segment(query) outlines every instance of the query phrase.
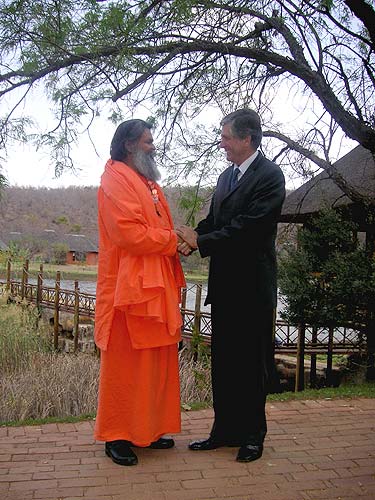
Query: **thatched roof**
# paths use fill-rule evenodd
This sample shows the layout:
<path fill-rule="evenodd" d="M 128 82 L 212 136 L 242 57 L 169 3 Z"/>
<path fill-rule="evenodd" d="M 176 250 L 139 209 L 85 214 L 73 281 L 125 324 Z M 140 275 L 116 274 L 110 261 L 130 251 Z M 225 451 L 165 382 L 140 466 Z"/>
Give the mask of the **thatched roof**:
<path fill-rule="evenodd" d="M 30 241 L 35 240 L 40 240 L 47 241 L 50 245 L 59 241 L 58 236 L 55 230 L 44 230 L 39 232 L 31 233 L 25 233 L 18 231 L 14 231 L 2 232 L 1 237 L 6 244 L 15 243 L 22 245 L 26 244 Z"/>
<path fill-rule="evenodd" d="M 98 252 L 98 247 L 97 243 L 92 241 L 84 235 L 78 234 L 66 234 L 62 235 L 51 229 L 46 229 L 34 234 L 30 234 L 13 231 L 8 232 L 1 235 L 3 241 L 9 245 L 11 241 L 21 245 L 26 244 L 28 240 L 36 240 L 45 241 L 50 245 L 59 243 L 64 244 L 68 247 L 69 251 L 88 253 L 86 252 Z"/>
<path fill-rule="evenodd" d="M 85 252 L 98 252 L 98 248 L 97 245 L 84 235 L 78 234 L 64 234 L 64 242 L 68 247 L 70 251 L 87 253 Z"/>
<path fill-rule="evenodd" d="M 285 200 L 280 218 L 280 222 L 302 222 L 306 220 L 306 217 L 319 211 L 325 208 L 336 208 L 347 205 L 353 205 L 353 203 L 334 182 L 325 171 L 324 171 L 307 182 L 287 196 Z M 370 151 L 360 146 L 359 145 L 337 161 L 334 165 L 348 183 L 365 196 L 375 198 L 375 163 Z"/>

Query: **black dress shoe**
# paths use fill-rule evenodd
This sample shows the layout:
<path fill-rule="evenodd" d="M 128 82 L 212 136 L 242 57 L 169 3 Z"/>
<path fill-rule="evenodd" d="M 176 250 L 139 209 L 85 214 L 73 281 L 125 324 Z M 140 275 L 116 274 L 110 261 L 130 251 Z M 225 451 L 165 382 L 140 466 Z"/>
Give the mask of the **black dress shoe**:
<path fill-rule="evenodd" d="M 114 463 L 125 466 L 136 465 L 138 462 L 138 458 L 129 446 L 129 442 L 124 440 L 116 440 L 116 441 L 105 442 L 105 451 L 106 455 L 110 457 Z"/>
<path fill-rule="evenodd" d="M 167 438 L 161 437 L 156 441 L 152 442 L 148 447 L 148 448 L 155 449 L 167 449 L 172 448 L 175 444 L 174 440 L 171 438 Z"/>
<path fill-rule="evenodd" d="M 226 445 L 225 443 L 218 441 L 210 437 L 208 438 L 203 440 L 199 440 L 191 442 L 188 446 L 190 450 L 199 451 L 204 451 L 216 449 L 218 448 Z"/>
<path fill-rule="evenodd" d="M 249 444 L 241 446 L 238 452 L 236 460 L 240 462 L 250 462 L 258 459 L 262 456 L 263 450 L 263 445 L 254 445 Z"/>

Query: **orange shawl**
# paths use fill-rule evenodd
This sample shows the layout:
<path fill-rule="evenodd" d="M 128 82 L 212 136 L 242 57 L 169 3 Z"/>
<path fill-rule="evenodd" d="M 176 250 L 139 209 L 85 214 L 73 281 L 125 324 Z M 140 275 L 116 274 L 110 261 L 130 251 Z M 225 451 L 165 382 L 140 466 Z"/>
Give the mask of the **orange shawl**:
<path fill-rule="evenodd" d="M 129 334 L 134 348 L 146 348 L 175 343 L 180 340 L 181 315 L 179 305 L 181 298 L 180 290 L 186 285 L 177 250 L 177 237 L 173 229 L 173 224 L 168 204 L 159 186 L 157 186 L 162 217 L 157 214 L 149 188 L 138 174 L 123 162 L 108 160 L 101 181 L 98 194 L 99 253 L 95 322 L 95 342 L 99 348 L 105 350 L 109 339 L 115 308 L 125 310 Z"/>

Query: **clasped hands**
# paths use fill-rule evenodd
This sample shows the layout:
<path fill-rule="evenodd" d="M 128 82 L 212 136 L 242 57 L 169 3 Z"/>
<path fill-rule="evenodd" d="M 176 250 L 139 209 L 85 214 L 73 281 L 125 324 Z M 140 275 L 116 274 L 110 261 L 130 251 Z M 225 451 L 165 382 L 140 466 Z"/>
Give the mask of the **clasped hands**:
<path fill-rule="evenodd" d="M 178 237 L 177 251 L 186 256 L 186 255 L 190 255 L 193 251 L 197 249 L 198 245 L 197 244 L 197 239 L 198 235 L 194 229 L 190 227 L 185 225 L 181 225 L 175 229 Z"/>

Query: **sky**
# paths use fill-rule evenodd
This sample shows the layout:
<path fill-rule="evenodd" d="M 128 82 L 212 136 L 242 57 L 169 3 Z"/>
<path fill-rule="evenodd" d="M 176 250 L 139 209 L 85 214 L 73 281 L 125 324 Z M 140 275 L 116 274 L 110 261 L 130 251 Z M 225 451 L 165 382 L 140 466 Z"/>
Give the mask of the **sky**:
<path fill-rule="evenodd" d="M 55 188 L 73 186 L 95 186 L 99 185 L 101 175 L 104 169 L 104 166 L 109 156 L 109 146 L 115 127 L 111 130 L 108 126 L 106 130 L 103 126 L 103 135 L 96 142 L 97 153 L 91 143 L 83 138 L 79 146 L 75 147 L 72 155 L 75 164 L 76 172 L 66 171 L 56 179 L 53 165 L 47 151 L 38 151 L 26 145 L 15 148 L 11 148 L 5 165 L 4 172 L 10 186 L 45 187 Z"/>
<path fill-rule="evenodd" d="M 74 162 L 75 174 L 67 169 L 56 179 L 53 161 L 47 148 L 37 150 L 33 144 L 18 144 L 9 146 L 7 158 L 3 165 L 3 172 L 11 186 L 48 187 L 52 188 L 73 186 L 98 186 L 106 162 L 109 157 L 110 142 L 117 126 L 113 124 L 103 117 L 96 117 L 90 129 L 91 142 L 86 132 L 78 136 L 77 144 L 73 147 L 72 156 Z M 37 94 L 37 99 L 26 103 L 24 107 L 20 110 L 19 114 L 30 115 L 36 124 L 36 130 L 44 132 L 51 130 L 56 122 L 53 116 L 47 101 L 43 96 Z"/>
<path fill-rule="evenodd" d="M 109 157 L 110 143 L 117 126 L 106 118 L 111 111 L 103 108 L 101 116 L 96 117 L 90 127 L 90 139 L 85 131 L 78 136 L 77 145 L 73 148 L 72 155 L 76 172 L 72 172 L 67 169 L 56 179 L 53 162 L 47 149 L 38 150 L 31 144 L 9 145 L 6 161 L 2 165 L 3 173 L 6 177 L 10 186 L 45 187 L 55 188 L 73 186 L 98 186 L 106 162 Z M 53 114 L 53 104 L 46 98 L 42 86 L 34 88 L 17 108 L 12 118 L 30 116 L 35 123 L 35 127 L 29 131 L 46 133 L 55 127 L 56 119 Z M 151 114 L 149 110 L 140 106 L 137 116 L 129 116 L 125 118 L 139 118 L 146 119 Z M 12 94 L 4 104 L 11 110 L 15 102 L 20 99 L 21 93 Z"/>

